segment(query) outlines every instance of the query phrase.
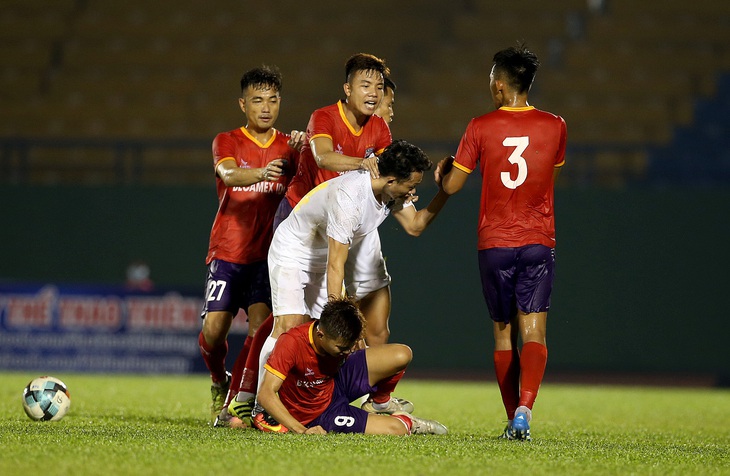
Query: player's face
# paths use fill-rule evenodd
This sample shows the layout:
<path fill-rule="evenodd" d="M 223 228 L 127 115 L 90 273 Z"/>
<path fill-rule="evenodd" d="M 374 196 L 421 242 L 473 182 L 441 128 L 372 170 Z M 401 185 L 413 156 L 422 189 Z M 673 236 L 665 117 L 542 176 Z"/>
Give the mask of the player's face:
<path fill-rule="evenodd" d="M 383 192 L 389 200 L 387 201 L 393 200 L 404 199 L 409 195 L 415 195 L 415 189 L 417 185 L 421 183 L 423 176 L 423 172 L 412 172 L 410 177 L 405 180 L 399 181 L 395 179 L 388 181 L 383 190 Z"/>
<path fill-rule="evenodd" d="M 344 85 L 348 105 L 356 112 L 363 115 L 369 116 L 374 114 L 383 97 L 384 80 L 382 74 L 376 71 L 370 70 L 361 70 L 352 74 L 350 81 Z"/>
<path fill-rule="evenodd" d="M 273 127 L 278 117 L 281 99 L 277 90 L 271 87 L 255 88 L 252 86 L 248 86 L 239 100 L 240 107 L 246 116 L 247 122 L 247 128 L 253 129 L 259 132 L 264 132 Z"/>
<path fill-rule="evenodd" d="M 383 118 L 386 123 L 391 123 L 393 119 L 394 115 L 393 104 L 394 106 L 394 92 L 391 88 L 386 88 L 382 99 L 378 107 L 375 112 L 375 114 Z"/>
<path fill-rule="evenodd" d="M 329 355 L 337 357 L 343 357 L 353 352 L 356 342 L 348 343 L 342 338 L 338 338 L 336 339 L 328 336 L 320 331 L 316 333 L 319 338 L 319 346 L 322 351 Z"/>

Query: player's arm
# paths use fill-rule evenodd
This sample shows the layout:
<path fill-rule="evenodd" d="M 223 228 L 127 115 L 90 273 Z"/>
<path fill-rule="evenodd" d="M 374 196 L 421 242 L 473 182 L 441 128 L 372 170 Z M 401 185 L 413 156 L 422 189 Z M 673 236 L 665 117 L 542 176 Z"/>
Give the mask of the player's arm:
<path fill-rule="evenodd" d="M 392 214 L 408 234 L 412 236 L 419 236 L 430 224 L 434 220 L 445 204 L 450 196 L 441 189 L 439 189 L 438 193 L 431 201 L 428 206 L 423 209 L 416 211 L 415 206 L 404 206 L 393 211 Z"/>
<path fill-rule="evenodd" d="M 419 236 L 430 224 L 442 209 L 450 195 L 443 191 L 443 176 L 448 173 L 453 161 L 453 157 L 449 157 L 440 161 L 437 165 L 434 175 L 435 182 L 439 188 L 437 195 L 431 201 L 427 207 L 421 210 L 416 211 L 415 207 L 404 204 L 404 206 L 396 208 L 392 213 L 407 233 L 413 236 Z M 413 194 L 408 199 L 412 204 L 419 198 Z"/>
<path fill-rule="evenodd" d="M 466 182 L 469 175 L 469 173 L 457 164 L 455 166 L 453 162 L 454 158 L 453 156 L 444 160 L 448 161 L 444 165 L 442 169 L 443 178 L 441 180 L 441 187 L 444 192 L 449 195 L 453 195 L 461 190 Z"/>
<path fill-rule="evenodd" d="M 237 165 L 235 160 L 231 157 L 219 161 L 215 169 L 217 174 L 227 187 L 239 186 L 244 187 L 263 181 L 276 181 L 282 176 L 285 165 L 284 160 L 280 159 L 275 159 L 262 168 L 242 168 Z"/>
<path fill-rule="evenodd" d="M 281 424 L 288 428 L 289 430 L 299 434 L 305 433 L 308 429 L 292 416 L 278 397 L 278 392 L 282 385 L 284 380 L 266 369 L 257 397 L 259 402 L 265 410 Z"/>
<path fill-rule="evenodd" d="M 349 252 L 349 245 L 341 243 L 333 238 L 328 236 L 328 250 L 327 273 L 327 295 L 341 297 L 342 295 L 342 285 L 344 278 L 344 271 L 345 265 Z"/>
<path fill-rule="evenodd" d="M 377 166 L 377 157 L 374 156 L 366 159 L 358 158 L 340 154 L 334 151 L 333 143 L 331 138 L 326 136 L 320 136 L 313 138 L 310 142 L 310 146 L 317 165 L 321 168 L 332 171 L 341 172 L 362 169 L 368 170 L 374 178 L 379 178 L 379 173 Z"/>

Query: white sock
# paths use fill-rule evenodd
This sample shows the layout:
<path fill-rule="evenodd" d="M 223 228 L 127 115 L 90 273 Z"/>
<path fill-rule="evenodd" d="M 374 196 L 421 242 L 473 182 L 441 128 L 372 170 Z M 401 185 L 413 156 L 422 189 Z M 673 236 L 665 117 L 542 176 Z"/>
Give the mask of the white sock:
<path fill-rule="evenodd" d="M 264 377 L 265 373 L 264 365 L 267 361 L 274 348 L 277 339 L 271 336 L 269 336 L 266 340 L 261 350 L 259 358 L 259 367 L 257 389 L 257 394 L 259 390 Z"/>
<path fill-rule="evenodd" d="M 373 402 L 373 408 L 376 410 L 383 410 L 387 409 L 390 403 L 390 400 L 389 400 L 384 403 L 379 403 Z"/>
<path fill-rule="evenodd" d="M 251 398 L 255 396 L 253 393 L 241 391 L 236 395 L 235 400 L 238 402 L 244 402 Z"/>

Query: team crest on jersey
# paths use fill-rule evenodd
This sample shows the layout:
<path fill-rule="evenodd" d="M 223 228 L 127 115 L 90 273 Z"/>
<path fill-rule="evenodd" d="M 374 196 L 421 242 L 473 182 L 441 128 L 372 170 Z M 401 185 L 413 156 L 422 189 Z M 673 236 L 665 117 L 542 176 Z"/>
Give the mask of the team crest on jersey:
<path fill-rule="evenodd" d="M 374 147 L 371 147 L 366 149 L 364 154 L 364 158 L 368 158 L 374 155 Z"/>

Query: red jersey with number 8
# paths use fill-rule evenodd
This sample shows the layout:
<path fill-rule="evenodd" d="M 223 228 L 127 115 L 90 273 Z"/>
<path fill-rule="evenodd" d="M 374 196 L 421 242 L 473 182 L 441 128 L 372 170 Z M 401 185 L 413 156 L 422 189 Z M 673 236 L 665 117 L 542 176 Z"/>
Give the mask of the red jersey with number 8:
<path fill-rule="evenodd" d="M 460 142 L 453 165 L 467 173 L 471 173 L 479 164 L 482 177 L 482 185 L 478 231 L 478 249 L 502 247 L 519 247 L 532 244 L 539 244 L 555 248 L 554 199 L 553 175 L 556 168 L 564 164 L 567 131 L 565 121 L 559 116 L 529 107 L 505 107 L 471 120 Z"/>

